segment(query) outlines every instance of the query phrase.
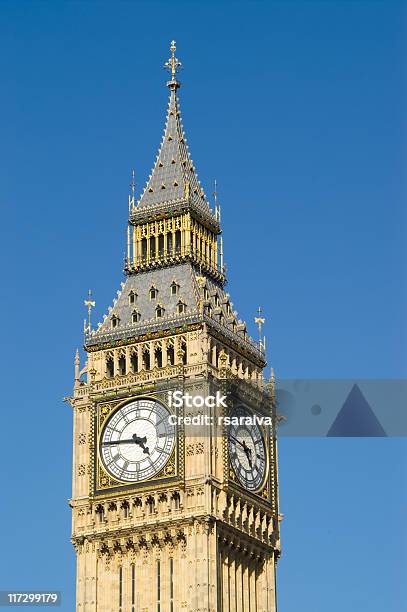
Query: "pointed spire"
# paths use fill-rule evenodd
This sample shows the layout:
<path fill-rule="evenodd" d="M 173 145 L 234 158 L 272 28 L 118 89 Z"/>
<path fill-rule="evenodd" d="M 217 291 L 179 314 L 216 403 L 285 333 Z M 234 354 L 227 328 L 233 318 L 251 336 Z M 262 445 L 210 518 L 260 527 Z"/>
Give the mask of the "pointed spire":
<path fill-rule="evenodd" d="M 88 312 L 88 320 L 84 319 L 84 334 L 90 334 L 91 332 L 91 314 L 92 308 L 94 308 L 96 304 L 92 299 L 92 293 L 90 289 L 88 292 L 88 299 L 84 301 L 84 305 L 87 306 Z"/>
<path fill-rule="evenodd" d="M 170 73 L 171 79 L 167 84 L 170 90 L 169 100 L 164 134 L 154 167 L 136 209 L 132 209 L 134 214 L 141 214 L 144 207 L 155 207 L 163 206 L 169 203 L 185 203 L 196 205 L 214 220 L 210 207 L 203 190 L 199 182 L 193 162 L 190 156 L 182 123 L 178 96 L 177 91 L 180 86 L 179 82 L 176 78 L 177 73 L 181 67 L 181 62 L 175 57 L 176 43 L 172 40 L 171 47 L 171 56 L 164 66 Z"/>
<path fill-rule="evenodd" d="M 128 198 L 129 210 L 129 213 L 133 207 L 134 209 L 135 203 L 135 171 L 134 169 L 132 171 L 130 187 L 131 191 Z"/>

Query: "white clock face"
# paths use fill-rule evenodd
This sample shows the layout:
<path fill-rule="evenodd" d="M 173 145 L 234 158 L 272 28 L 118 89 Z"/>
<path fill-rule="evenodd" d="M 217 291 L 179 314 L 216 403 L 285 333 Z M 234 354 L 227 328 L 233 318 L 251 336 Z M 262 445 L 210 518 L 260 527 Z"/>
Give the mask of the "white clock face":
<path fill-rule="evenodd" d="M 228 431 L 228 439 L 230 462 L 239 481 L 246 490 L 253 491 L 260 489 L 265 480 L 267 465 L 267 459 L 265 442 L 263 433 L 257 423 L 249 424 L 244 422 L 248 417 L 253 423 L 253 415 L 246 407 L 240 406 L 232 411 L 231 415 L 232 421 L 236 416 L 239 420 L 239 424 L 231 424 Z"/>
<path fill-rule="evenodd" d="M 151 478 L 161 470 L 170 458 L 174 446 L 175 436 L 175 427 L 169 423 L 170 412 L 161 404 L 151 399 L 139 399 L 122 406 L 107 422 L 102 433 L 100 445 L 100 455 L 105 467 L 112 476 L 122 481 L 129 482 L 139 482 Z"/>

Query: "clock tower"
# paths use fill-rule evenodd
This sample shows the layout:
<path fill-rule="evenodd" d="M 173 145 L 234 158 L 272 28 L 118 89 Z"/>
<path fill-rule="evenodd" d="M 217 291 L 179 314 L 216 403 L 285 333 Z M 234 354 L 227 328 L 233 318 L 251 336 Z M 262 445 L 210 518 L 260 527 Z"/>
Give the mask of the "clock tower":
<path fill-rule="evenodd" d="M 92 299 L 85 301 L 90 313 L 85 329 L 86 360 L 82 368 L 78 351 L 75 357 L 75 376 L 73 398 L 73 456 L 72 539 L 77 555 L 77 612 L 273 612 L 276 608 L 275 568 L 279 552 L 279 532 L 274 388 L 273 379 L 266 383 L 262 373 L 266 365 L 264 343 L 251 340 L 226 291 L 219 206 L 212 210 L 201 186 L 189 152 L 180 113 L 178 70 L 181 66 L 171 42 L 171 56 L 165 66 L 170 72 L 168 107 L 163 137 L 150 178 L 137 201 L 133 182 L 130 196 L 125 277 L 103 320 L 92 330 L 90 319 Z"/>

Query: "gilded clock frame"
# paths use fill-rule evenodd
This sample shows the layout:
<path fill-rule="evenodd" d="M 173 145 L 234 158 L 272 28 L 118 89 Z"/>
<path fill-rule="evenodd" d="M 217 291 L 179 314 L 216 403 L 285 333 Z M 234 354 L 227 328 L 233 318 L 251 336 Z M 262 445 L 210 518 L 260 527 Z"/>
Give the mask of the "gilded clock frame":
<path fill-rule="evenodd" d="M 171 414 L 171 411 L 161 395 L 156 393 L 142 393 L 138 395 L 132 395 L 118 400 L 98 401 L 93 404 L 91 418 L 91 429 L 90 464 L 92 468 L 90 482 L 90 498 L 109 494 L 113 496 L 128 491 L 142 492 L 151 489 L 153 483 L 157 489 L 165 488 L 170 484 L 180 484 L 184 478 L 184 434 L 183 427 L 176 424 L 174 446 L 171 455 L 160 471 L 149 478 L 139 482 L 128 482 L 113 477 L 106 469 L 100 456 L 100 443 L 106 420 L 111 417 L 121 408 L 131 402 L 144 399 L 161 403 Z"/>

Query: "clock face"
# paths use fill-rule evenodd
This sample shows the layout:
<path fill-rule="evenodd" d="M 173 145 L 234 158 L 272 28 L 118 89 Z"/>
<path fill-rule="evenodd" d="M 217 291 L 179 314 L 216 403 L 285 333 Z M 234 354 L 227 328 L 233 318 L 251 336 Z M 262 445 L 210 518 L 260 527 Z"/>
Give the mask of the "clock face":
<path fill-rule="evenodd" d="M 228 432 L 228 439 L 230 462 L 239 481 L 246 490 L 253 491 L 260 489 L 265 479 L 267 462 L 266 449 L 264 436 L 258 424 L 253 421 L 253 415 L 246 407 L 240 406 L 232 411 L 231 415 L 232 423 L 229 427 Z M 239 424 L 234 424 L 235 416 L 239 420 Z M 250 424 L 246 421 L 250 419 Z"/>
<path fill-rule="evenodd" d="M 113 477 L 126 482 L 139 482 L 151 478 L 162 469 L 170 457 L 174 446 L 175 436 L 175 427 L 169 423 L 170 412 L 161 404 L 151 399 L 138 399 L 123 406 L 113 414 L 104 427 L 100 443 L 100 455 L 106 469 Z"/>

